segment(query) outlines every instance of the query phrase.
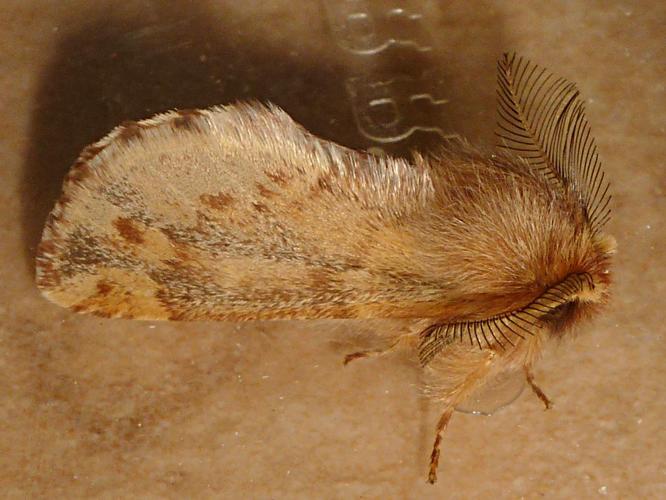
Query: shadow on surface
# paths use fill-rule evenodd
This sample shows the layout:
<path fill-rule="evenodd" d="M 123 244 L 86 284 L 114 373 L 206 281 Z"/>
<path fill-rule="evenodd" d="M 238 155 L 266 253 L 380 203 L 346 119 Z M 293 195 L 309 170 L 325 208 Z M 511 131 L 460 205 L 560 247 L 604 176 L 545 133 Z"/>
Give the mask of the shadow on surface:
<path fill-rule="evenodd" d="M 71 27 L 58 42 L 54 57 L 41 76 L 31 126 L 30 146 L 24 171 L 22 224 L 26 258 L 31 265 L 45 218 L 58 195 L 64 175 L 83 147 L 99 139 L 123 120 L 137 120 L 172 108 L 198 108 L 250 99 L 270 101 L 285 109 L 296 121 L 315 134 L 353 148 L 364 148 L 371 145 L 359 135 L 344 84 L 353 66 L 363 65 L 363 59 L 350 59 L 329 34 L 324 13 L 313 22 L 296 24 L 287 35 L 300 38 L 303 44 L 315 43 L 328 57 L 306 59 L 285 48 L 276 35 L 269 39 L 255 27 L 268 19 L 240 19 L 220 6 L 213 13 L 184 0 L 165 3 L 133 2 L 129 15 L 111 15 L 101 9 L 98 17 Z M 491 13 L 467 12 L 462 5 L 437 13 L 431 24 L 441 60 L 440 79 L 436 84 L 446 91 L 450 104 L 443 111 L 447 131 L 457 131 L 473 139 L 488 138 L 489 122 L 494 113 L 494 62 L 501 45 L 497 21 Z M 101 375 L 89 383 L 95 390 L 95 397 L 77 395 L 69 382 L 78 378 L 73 362 L 84 344 L 92 356 L 104 353 L 105 344 L 115 354 L 116 347 L 108 334 L 97 347 L 85 331 L 73 332 L 69 328 L 55 336 L 52 331 L 43 339 L 25 334 L 25 356 L 41 389 L 32 391 L 45 401 L 60 399 L 67 419 L 79 426 L 81 418 L 87 418 L 77 439 L 85 443 L 89 433 L 96 440 L 99 427 L 109 449 L 117 445 L 115 434 L 122 434 L 127 441 L 141 441 L 134 421 L 129 417 L 114 426 L 106 422 L 105 409 L 140 396 L 127 391 L 138 368 L 131 366 L 115 387 L 111 367 L 100 370 Z M 143 403 L 133 414 L 148 415 L 149 421 L 168 420 L 183 406 L 192 406 L 207 397 L 209 387 L 219 385 L 216 377 L 227 376 L 224 367 L 233 363 L 222 335 L 214 337 L 221 347 L 210 349 L 209 365 L 191 365 L 178 357 L 180 337 L 175 334 L 174 347 L 158 354 L 161 364 L 175 373 L 173 380 L 197 380 L 194 391 L 183 382 Z M 422 463 L 431 443 L 431 425 L 425 403 L 420 406 L 421 430 L 414 463 Z M 415 61 L 405 61 L 405 52 L 396 51 L 388 54 L 381 71 L 398 72 Z M 160 344 L 157 334 L 142 331 L 127 352 L 140 352 L 144 339 Z M 194 357 L 202 356 L 207 344 L 194 342 Z M 48 349 L 54 344 L 60 349 L 54 357 Z M 172 339 L 172 332 L 164 331 L 164 338 Z M 126 426 L 133 434 L 123 435 Z M 127 344 L 127 336 L 120 343 Z"/>
<path fill-rule="evenodd" d="M 344 80 L 354 65 L 364 64 L 364 58 L 349 58 L 338 45 L 328 29 L 326 16 L 322 9 L 317 19 L 292 26 L 282 18 L 278 24 L 294 31 L 268 39 L 255 28 L 262 23 L 275 18 L 275 12 L 267 12 L 264 19 L 240 18 L 222 5 L 213 10 L 185 1 L 164 3 L 133 3 L 121 13 L 100 9 L 99 17 L 73 27 L 60 40 L 53 60 L 43 73 L 31 125 L 31 140 L 22 184 L 24 240 L 30 267 L 45 218 L 58 195 L 64 175 L 83 147 L 97 140 L 124 120 L 146 118 L 155 113 L 175 108 L 198 108 L 250 99 L 272 102 L 283 108 L 298 122 L 315 134 L 353 148 L 364 148 L 370 145 L 357 131 Z M 484 135 L 486 121 L 494 112 L 494 62 L 499 44 L 499 24 L 489 8 L 485 18 L 454 4 L 435 13 L 430 20 L 441 68 L 436 84 L 447 92 L 450 103 L 443 111 L 447 129 L 474 138 Z M 314 61 L 299 57 L 298 51 L 286 49 L 279 39 L 286 36 L 291 41 L 301 39 L 303 44 L 314 44 L 331 57 L 319 57 Z M 397 50 L 387 53 L 383 70 L 401 71 L 405 64 L 405 52 Z M 393 154 L 409 154 L 406 150 L 392 148 Z M 421 149 L 418 140 L 409 147 Z"/>

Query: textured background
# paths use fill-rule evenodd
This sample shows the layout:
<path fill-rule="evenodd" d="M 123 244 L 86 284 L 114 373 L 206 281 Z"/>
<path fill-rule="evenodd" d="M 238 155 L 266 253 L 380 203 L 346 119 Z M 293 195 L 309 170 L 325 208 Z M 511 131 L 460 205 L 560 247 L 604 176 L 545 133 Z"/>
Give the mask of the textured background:
<path fill-rule="evenodd" d="M 146 497 L 434 497 L 666 498 L 665 435 L 665 314 L 666 238 L 665 103 L 666 57 L 663 40 L 666 9 L 661 1 L 479 2 L 408 2 L 418 12 L 433 44 L 438 87 L 449 101 L 438 118 L 445 132 L 457 131 L 482 144 L 491 141 L 494 109 L 494 61 L 503 50 L 515 50 L 579 84 L 615 196 L 614 217 L 607 229 L 619 239 L 614 304 L 574 342 L 551 348 L 537 370 L 538 380 L 557 406 L 547 413 L 528 391 L 507 408 L 488 418 L 456 413 L 445 438 L 438 485 L 425 485 L 427 460 L 438 409 L 419 397 L 419 368 L 405 355 L 341 367 L 342 356 L 363 344 L 371 333 L 398 326 L 390 323 L 323 322 L 155 324 L 77 316 L 44 301 L 33 285 L 33 255 L 42 224 L 59 190 L 61 179 L 80 150 L 125 119 L 138 119 L 172 107 L 197 107 L 255 97 L 277 103 L 313 132 L 349 146 L 368 147 L 355 126 L 343 78 L 368 65 L 339 47 L 329 25 L 332 2 L 254 1 L 233 2 L 4 0 L 0 18 L 0 204 L 0 490 L 8 497 Z M 397 54 L 395 66 L 413 63 L 408 54 Z M 371 8 L 382 12 L 392 4 L 382 1 Z"/>

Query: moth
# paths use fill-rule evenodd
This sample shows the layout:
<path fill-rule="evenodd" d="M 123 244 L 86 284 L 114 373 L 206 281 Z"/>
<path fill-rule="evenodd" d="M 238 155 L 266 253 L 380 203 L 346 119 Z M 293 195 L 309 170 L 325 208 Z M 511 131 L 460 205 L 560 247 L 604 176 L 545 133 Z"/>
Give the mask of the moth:
<path fill-rule="evenodd" d="M 65 179 L 62 195 L 48 217 L 36 258 L 36 283 L 46 298 L 73 311 L 106 317 L 151 320 L 253 320 L 335 318 L 406 318 L 411 326 L 377 349 L 349 354 L 344 361 L 380 355 L 399 349 L 413 349 L 429 379 L 428 392 L 442 409 L 431 454 L 428 481 L 436 482 L 442 436 L 456 406 L 495 376 L 520 369 L 535 393 L 548 408 L 551 402 L 534 381 L 532 369 L 547 340 L 569 337 L 572 327 L 598 310 L 609 298 L 611 256 L 616 242 L 602 231 L 610 216 L 611 195 L 576 86 L 515 54 L 504 54 L 498 62 L 497 149 L 488 154 L 463 142 L 430 156 L 414 153 L 412 161 L 354 151 L 311 135 L 277 107 L 253 103 L 169 112 L 140 122 L 125 122 L 100 141 L 84 149 Z"/>

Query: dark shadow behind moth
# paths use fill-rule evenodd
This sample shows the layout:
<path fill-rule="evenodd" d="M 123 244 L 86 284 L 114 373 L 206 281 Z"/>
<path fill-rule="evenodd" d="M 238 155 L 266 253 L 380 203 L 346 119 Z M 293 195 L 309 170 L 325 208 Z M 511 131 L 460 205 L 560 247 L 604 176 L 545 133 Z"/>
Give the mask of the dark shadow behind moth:
<path fill-rule="evenodd" d="M 36 282 L 46 298 L 73 311 L 106 317 L 154 320 L 226 320 L 344 318 L 413 318 L 409 332 L 395 332 L 388 348 L 350 354 L 344 362 L 404 348 L 414 349 L 430 380 L 427 391 L 443 409 L 436 431 L 428 479 L 435 483 L 442 435 L 455 407 L 486 382 L 507 371 L 523 370 L 530 386 L 548 408 L 550 401 L 533 381 L 532 368 L 548 338 L 564 338 L 578 321 L 594 314 L 609 298 L 609 265 L 616 243 L 602 231 L 610 215 L 610 193 L 576 86 L 515 55 L 506 53 L 498 62 L 497 150 L 489 155 L 463 142 L 429 157 L 415 154 L 412 162 L 350 150 L 311 135 L 276 107 L 250 103 L 200 110 L 173 111 L 139 122 L 126 122 L 83 151 L 65 179 L 62 194 L 48 218 L 37 253 Z"/>

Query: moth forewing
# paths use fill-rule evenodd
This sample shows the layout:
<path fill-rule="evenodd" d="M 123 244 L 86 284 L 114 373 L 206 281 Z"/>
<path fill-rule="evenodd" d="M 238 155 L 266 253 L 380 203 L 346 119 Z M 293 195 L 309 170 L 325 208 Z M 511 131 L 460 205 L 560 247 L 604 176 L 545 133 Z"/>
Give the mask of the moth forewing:
<path fill-rule="evenodd" d="M 124 123 L 96 144 L 86 148 L 65 179 L 63 193 L 47 221 L 37 255 L 37 284 L 49 300 L 78 312 L 114 317 L 159 320 L 240 320 L 294 318 L 414 318 L 418 327 L 392 344 L 390 350 L 405 346 L 416 349 L 422 364 L 432 377 L 431 395 L 444 407 L 431 457 L 429 480 L 434 483 L 442 434 L 456 405 L 492 377 L 507 370 L 523 369 L 531 386 L 546 404 L 547 398 L 535 384 L 530 370 L 548 336 L 557 335 L 608 297 L 610 241 L 600 232 L 608 217 L 608 189 L 575 87 L 518 57 L 505 55 L 499 62 L 499 147 L 505 151 L 488 155 L 465 144 L 411 162 L 354 151 L 310 135 L 279 109 L 254 103 L 166 113 L 144 121 Z M 378 349 L 348 355 L 346 361 L 383 352 Z"/>

